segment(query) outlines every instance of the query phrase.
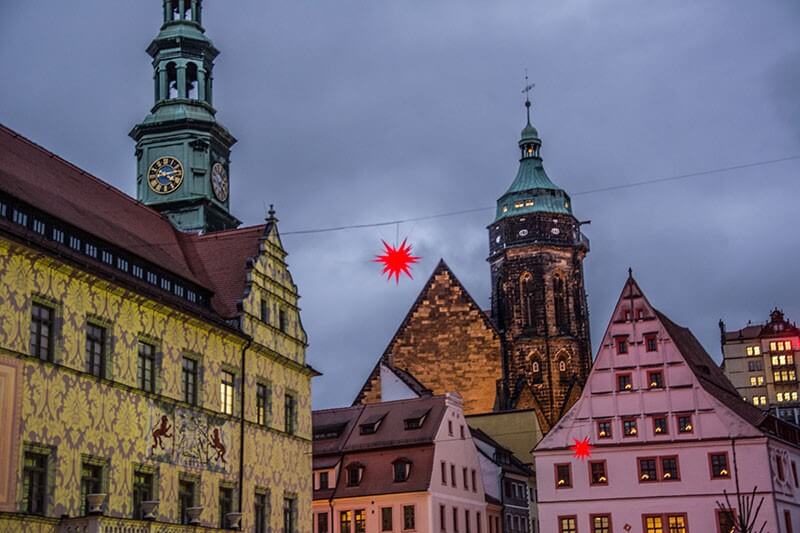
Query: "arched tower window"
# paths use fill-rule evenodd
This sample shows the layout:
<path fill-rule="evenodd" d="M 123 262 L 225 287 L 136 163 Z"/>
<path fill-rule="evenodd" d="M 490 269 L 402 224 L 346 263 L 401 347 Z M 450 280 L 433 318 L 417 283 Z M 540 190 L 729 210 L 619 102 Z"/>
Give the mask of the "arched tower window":
<path fill-rule="evenodd" d="M 165 22 L 183 20 L 190 20 L 200 23 L 201 0 L 165 0 Z"/>
<path fill-rule="evenodd" d="M 186 75 L 186 92 L 187 98 L 194 100 L 199 99 L 198 70 L 197 65 L 191 61 L 187 66 Z"/>
<path fill-rule="evenodd" d="M 545 315 L 544 286 L 542 283 L 537 283 L 534 277 L 529 272 L 525 272 L 520 279 L 521 315 L 523 328 L 532 329 L 539 333 L 544 333 Z"/>
<path fill-rule="evenodd" d="M 569 332 L 569 324 L 567 308 L 567 299 L 564 281 L 560 275 L 556 274 L 553 279 L 553 292 L 556 328 L 562 333 L 566 333 Z"/>
<path fill-rule="evenodd" d="M 543 382 L 543 377 L 542 373 L 541 364 L 538 358 L 534 358 L 534 359 L 531 365 L 532 379 L 533 383 L 538 384 Z"/>
<path fill-rule="evenodd" d="M 177 68 L 175 62 L 171 62 L 166 65 L 167 87 L 167 91 L 166 98 L 169 99 L 177 98 L 178 96 Z"/>
<path fill-rule="evenodd" d="M 558 362 L 558 366 L 559 372 L 563 373 L 566 372 L 567 368 L 566 362 L 564 359 L 560 359 Z"/>

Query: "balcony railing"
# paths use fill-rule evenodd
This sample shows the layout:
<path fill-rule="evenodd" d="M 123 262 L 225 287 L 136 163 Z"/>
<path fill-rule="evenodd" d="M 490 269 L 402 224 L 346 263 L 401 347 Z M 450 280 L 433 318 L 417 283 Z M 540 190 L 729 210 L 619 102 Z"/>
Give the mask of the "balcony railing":
<path fill-rule="evenodd" d="M 195 525 L 184 525 L 155 521 L 146 521 L 124 518 L 115 518 L 103 516 L 88 516 L 76 518 L 66 518 L 62 519 L 57 529 L 57 533 L 195 533 L 215 531 L 231 531 L 233 530 Z"/>

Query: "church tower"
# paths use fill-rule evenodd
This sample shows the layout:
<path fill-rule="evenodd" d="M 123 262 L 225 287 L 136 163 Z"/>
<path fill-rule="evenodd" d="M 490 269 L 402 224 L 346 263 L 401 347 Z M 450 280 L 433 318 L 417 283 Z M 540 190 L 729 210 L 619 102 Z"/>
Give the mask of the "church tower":
<path fill-rule="evenodd" d="M 213 81 L 213 62 L 219 53 L 205 33 L 202 23 L 202 0 L 163 0 L 163 23 L 159 33 L 146 50 L 153 59 L 154 77 L 154 105 L 146 118 L 132 129 L 130 135 L 136 142 L 137 174 L 137 200 L 166 214 L 177 228 L 189 232 L 207 232 L 237 227 L 241 223 L 229 213 L 229 164 L 230 150 L 236 139 L 216 120 L 212 97 Z"/>
<path fill-rule="evenodd" d="M 583 261 L 589 250 L 589 243 L 581 232 L 581 224 L 573 214 L 569 195 L 551 181 L 545 172 L 540 154 L 542 142 L 530 119 L 530 100 L 526 98 L 527 122 L 519 142 L 521 157 L 517 175 L 507 192 L 497 200 L 496 220 L 489 226 L 492 291 L 492 317 L 502 336 L 504 376 L 501 393 L 501 409 L 535 408 L 543 432 L 547 432 L 579 396 L 591 366 L 591 350 L 588 313 L 584 284 Z"/>

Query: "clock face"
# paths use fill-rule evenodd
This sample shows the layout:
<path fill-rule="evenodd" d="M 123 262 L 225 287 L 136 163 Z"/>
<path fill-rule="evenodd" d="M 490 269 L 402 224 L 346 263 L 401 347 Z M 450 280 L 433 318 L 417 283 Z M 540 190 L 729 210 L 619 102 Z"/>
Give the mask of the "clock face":
<path fill-rule="evenodd" d="M 183 166 L 179 160 L 173 157 L 162 157 L 153 162 L 150 167 L 148 173 L 148 183 L 150 188 L 155 192 L 159 194 L 167 194 L 173 192 L 180 186 L 183 180 L 184 174 Z"/>
<path fill-rule="evenodd" d="M 211 183 L 214 194 L 220 202 L 224 202 L 227 200 L 229 193 L 229 181 L 227 172 L 221 163 L 215 163 L 212 168 L 211 175 Z"/>

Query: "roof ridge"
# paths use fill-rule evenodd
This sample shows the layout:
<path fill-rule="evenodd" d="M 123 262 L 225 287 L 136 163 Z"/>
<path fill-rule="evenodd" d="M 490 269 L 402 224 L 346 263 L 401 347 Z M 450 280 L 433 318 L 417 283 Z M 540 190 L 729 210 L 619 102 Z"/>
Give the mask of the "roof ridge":
<path fill-rule="evenodd" d="M 175 231 L 180 231 L 172 225 L 167 216 L 139 201 L 118 188 L 83 169 L 76 164 L 69 161 L 58 155 L 27 137 L 19 133 L 0 122 L 0 130 L 9 134 L 12 138 L 20 140 L 28 145 L 76 171 L 80 174 L 92 180 L 101 186 L 123 198 L 127 202 L 140 207 L 168 223 L 171 228 Z"/>

